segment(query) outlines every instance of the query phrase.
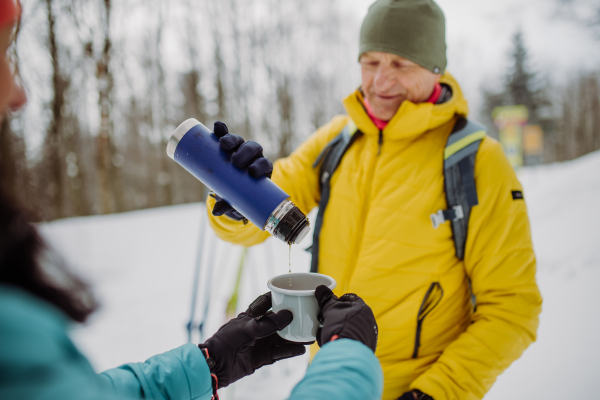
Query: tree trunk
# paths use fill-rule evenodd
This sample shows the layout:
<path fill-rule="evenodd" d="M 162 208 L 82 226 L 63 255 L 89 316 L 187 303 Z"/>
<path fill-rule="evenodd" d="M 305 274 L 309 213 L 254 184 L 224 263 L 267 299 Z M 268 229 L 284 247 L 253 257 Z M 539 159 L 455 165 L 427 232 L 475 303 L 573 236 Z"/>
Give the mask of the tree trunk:
<path fill-rule="evenodd" d="M 47 213 L 43 217 L 50 220 L 65 217 L 65 205 L 64 192 L 65 180 L 63 175 L 64 167 L 64 161 L 61 135 L 63 124 L 62 109 L 65 102 L 65 92 L 69 83 L 63 78 L 59 60 L 59 55 L 56 34 L 56 17 L 52 8 L 53 0 L 46 0 L 48 27 L 48 44 L 52 67 L 52 82 L 53 98 L 51 102 L 51 118 L 44 145 L 44 150 L 43 172 L 48 176 L 40 176 L 42 185 L 49 201 Z"/>
<path fill-rule="evenodd" d="M 112 45 L 110 34 L 111 0 L 104 0 L 105 17 L 103 30 L 104 42 L 100 58 L 96 61 L 100 116 L 100 129 L 97 141 L 97 166 L 100 190 L 101 209 L 104 214 L 123 211 L 125 207 L 119 169 L 124 158 L 118 154 L 113 135 L 112 108 L 113 79 L 110 68 L 111 63 Z"/>

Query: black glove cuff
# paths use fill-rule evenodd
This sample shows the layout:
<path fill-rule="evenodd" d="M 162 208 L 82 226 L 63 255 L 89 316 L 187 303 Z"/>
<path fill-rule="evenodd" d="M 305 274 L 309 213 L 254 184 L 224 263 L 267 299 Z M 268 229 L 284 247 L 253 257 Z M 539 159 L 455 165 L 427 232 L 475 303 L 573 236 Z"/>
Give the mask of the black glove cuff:
<path fill-rule="evenodd" d="M 198 346 L 204 357 L 210 370 L 213 393 L 212 400 L 220 400 L 217 392 L 218 388 L 218 380 L 215 369 L 216 363 L 213 358 L 211 358 L 209 354 L 208 349 L 204 344 L 199 344 Z"/>
<path fill-rule="evenodd" d="M 416 395 L 416 399 L 419 400 L 432 400 L 434 399 L 430 396 L 421 392 L 420 390 L 416 389 L 412 391 L 410 391 L 405 393 L 400 397 L 396 400 L 414 400 L 415 398 L 415 393 Z"/>
<path fill-rule="evenodd" d="M 432 400 L 434 399 L 430 396 L 424 393 L 417 389 L 414 390 L 414 391 L 417 395 L 417 399 L 420 400 Z"/>
<path fill-rule="evenodd" d="M 213 215 L 218 216 L 225 215 L 230 218 L 237 221 L 242 221 L 244 225 L 247 225 L 249 221 L 240 213 L 228 204 L 222 201 L 221 197 L 215 193 L 211 191 L 208 195 L 218 201 L 213 208 Z M 216 208 L 221 205 L 225 204 L 225 211 L 221 211 L 216 214 L 214 212 Z"/>

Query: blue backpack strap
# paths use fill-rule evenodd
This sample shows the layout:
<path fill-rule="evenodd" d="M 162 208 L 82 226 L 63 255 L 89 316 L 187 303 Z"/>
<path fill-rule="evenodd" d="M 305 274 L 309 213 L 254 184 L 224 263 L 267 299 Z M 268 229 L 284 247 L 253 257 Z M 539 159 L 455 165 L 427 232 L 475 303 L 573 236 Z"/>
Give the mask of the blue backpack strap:
<path fill-rule="evenodd" d="M 434 229 L 443 223 L 450 221 L 454 240 L 456 255 L 460 260 L 464 259 L 464 255 L 471 208 L 478 204 L 478 199 L 474 176 L 475 158 L 481 141 L 486 135 L 486 128 L 481 124 L 461 118 L 457 122 L 447 141 L 444 153 L 444 186 L 448 209 L 444 210 L 438 210 L 436 214 L 431 214 L 431 219 Z"/>
<path fill-rule="evenodd" d="M 311 272 L 317 272 L 319 260 L 319 240 L 325 211 L 329 200 L 331 188 L 330 185 L 330 180 L 333 174 L 339 165 L 343 156 L 347 150 L 362 134 L 357 128 L 353 121 L 350 121 L 343 129 L 321 152 L 313 165 L 313 169 L 320 166 L 319 180 L 321 195 L 313 236 L 313 243 L 310 249 L 312 255 Z"/>

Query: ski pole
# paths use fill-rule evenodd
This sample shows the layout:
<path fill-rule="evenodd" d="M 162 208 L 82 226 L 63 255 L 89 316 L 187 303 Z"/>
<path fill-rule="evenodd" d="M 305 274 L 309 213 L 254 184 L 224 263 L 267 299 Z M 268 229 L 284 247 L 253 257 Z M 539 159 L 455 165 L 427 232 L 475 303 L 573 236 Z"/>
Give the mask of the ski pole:
<path fill-rule="evenodd" d="M 203 310 L 202 316 L 198 326 L 201 341 L 205 340 L 204 339 L 204 326 L 206 322 L 209 311 L 209 307 L 212 294 L 212 280 L 213 274 L 215 267 L 215 254 L 217 253 L 216 249 L 219 244 L 216 240 L 216 236 L 213 234 L 208 236 L 209 244 L 208 249 L 207 276 L 205 277 L 205 281 L 203 293 L 204 293 Z"/>
<path fill-rule="evenodd" d="M 207 223 L 204 222 L 204 218 L 202 218 L 203 213 L 201 213 L 200 226 L 199 241 L 197 253 L 196 262 L 193 281 L 191 306 L 189 323 L 188 321 L 186 327 L 188 334 L 188 342 L 192 342 L 192 338 L 193 320 L 195 315 L 195 311 L 197 299 L 197 294 L 199 283 L 200 274 L 202 263 L 204 243 Z"/>

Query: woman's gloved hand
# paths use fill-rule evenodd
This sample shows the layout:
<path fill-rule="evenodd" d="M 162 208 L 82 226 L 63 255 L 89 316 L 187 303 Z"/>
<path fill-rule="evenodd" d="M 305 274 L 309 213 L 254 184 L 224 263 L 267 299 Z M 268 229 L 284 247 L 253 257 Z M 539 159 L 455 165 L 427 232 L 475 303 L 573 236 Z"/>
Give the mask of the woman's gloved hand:
<path fill-rule="evenodd" d="M 241 137 L 237 135 L 229 133 L 227 127 L 224 123 L 217 121 L 214 125 L 214 134 L 219 138 L 220 148 L 226 151 L 233 152 L 232 161 L 234 165 L 240 168 L 247 168 L 251 176 L 255 177 L 266 176 L 270 178 L 273 170 L 273 165 L 271 161 L 263 156 L 263 147 L 256 142 L 252 141 L 246 141 Z M 245 218 L 230 205 L 219 197 L 215 196 L 217 200 L 213 209 L 212 213 L 216 216 L 226 215 L 231 218 L 237 220 L 241 220 Z"/>
<path fill-rule="evenodd" d="M 375 352 L 377 344 L 378 332 L 377 324 L 373 313 L 371 309 L 358 295 L 350 293 L 345 294 L 338 299 L 327 286 L 321 285 L 316 288 L 315 293 L 316 298 L 321 311 L 318 316 L 319 321 L 324 325 L 318 330 L 316 335 L 319 346 L 333 340 L 344 338 L 360 341 Z"/>
<path fill-rule="evenodd" d="M 293 316 L 289 310 L 282 310 L 277 313 L 268 310 L 272 307 L 271 293 L 267 293 L 260 296 L 251 304 L 247 310 L 225 324 L 210 338 L 205 343 L 198 346 L 206 356 L 209 367 L 217 382 L 213 382 L 214 389 L 225 387 L 245 376 L 250 375 L 257 369 L 280 360 L 297 356 L 304 354 L 306 350 L 304 345 L 288 341 L 280 337 L 276 332 L 284 328 L 292 322 Z"/>

